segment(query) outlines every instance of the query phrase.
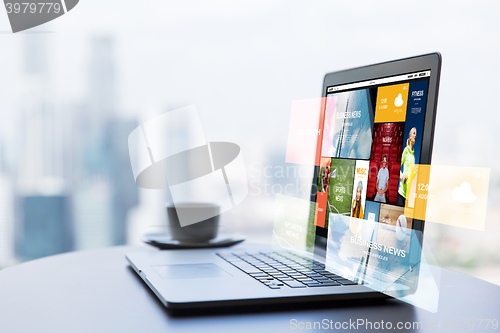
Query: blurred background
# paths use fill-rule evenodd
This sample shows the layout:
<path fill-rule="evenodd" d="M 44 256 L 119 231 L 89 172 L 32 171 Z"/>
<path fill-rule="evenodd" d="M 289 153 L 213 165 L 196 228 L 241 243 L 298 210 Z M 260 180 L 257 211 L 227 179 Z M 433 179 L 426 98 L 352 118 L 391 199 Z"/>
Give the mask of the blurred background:
<path fill-rule="evenodd" d="M 142 122 L 167 111 L 195 103 L 208 141 L 233 141 L 241 146 L 247 169 L 250 193 L 242 204 L 221 216 L 222 230 L 243 232 L 251 242 L 271 242 L 275 194 L 285 194 L 285 185 L 293 184 L 293 195 L 302 196 L 310 189 L 299 175 L 300 167 L 291 168 L 284 161 L 292 100 L 320 97 L 323 77 L 328 72 L 437 51 L 442 52 L 443 62 L 433 158 L 433 164 L 492 168 L 485 231 L 475 231 L 431 223 L 426 225 L 426 237 L 439 264 L 500 285 L 500 159 L 497 136 L 500 118 L 499 107 L 494 103 L 500 71 L 500 22 L 498 18 L 500 2 L 491 2 L 309 1 L 254 0 L 250 1 L 81 0 L 75 9 L 54 21 L 22 33 L 12 34 L 6 12 L 0 9 L 0 268 L 58 253 L 126 244 L 140 245 L 143 233 L 166 231 L 165 191 L 139 189 L 134 183 L 127 147 L 127 135 Z M 185 133 L 179 131 L 172 140 L 183 140 Z"/>

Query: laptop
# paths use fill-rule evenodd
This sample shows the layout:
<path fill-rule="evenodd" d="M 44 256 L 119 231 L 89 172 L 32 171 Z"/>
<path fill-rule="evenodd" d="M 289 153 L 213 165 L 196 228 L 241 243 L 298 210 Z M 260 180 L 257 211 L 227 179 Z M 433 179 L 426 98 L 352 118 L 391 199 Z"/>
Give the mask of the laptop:
<path fill-rule="evenodd" d="M 383 224 L 402 223 L 397 217 L 405 209 L 407 166 L 413 164 L 430 164 L 432 151 L 441 63 L 441 56 L 438 52 L 424 55 L 340 71 L 326 74 L 323 81 L 322 98 L 316 153 L 317 160 L 311 182 L 312 224 L 306 229 L 310 252 L 294 251 L 294 247 L 283 247 L 283 251 L 277 251 L 276 247 L 249 246 L 225 249 L 196 249 L 130 253 L 125 256 L 130 265 L 167 308 L 182 309 L 224 306 L 272 304 L 388 297 L 383 294 L 327 269 L 326 263 L 328 228 L 334 217 L 341 215 Z M 416 219 L 404 219 L 404 226 L 423 233 L 425 221 Z M 413 284 L 407 290 L 415 290 L 416 281 L 405 281 Z M 362 169 L 368 170 L 363 174 L 357 174 Z"/>

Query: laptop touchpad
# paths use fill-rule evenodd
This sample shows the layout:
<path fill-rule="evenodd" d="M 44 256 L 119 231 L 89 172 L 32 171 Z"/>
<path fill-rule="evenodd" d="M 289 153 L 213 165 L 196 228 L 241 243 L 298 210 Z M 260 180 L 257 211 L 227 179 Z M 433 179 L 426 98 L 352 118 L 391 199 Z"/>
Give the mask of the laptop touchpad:
<path fill-rule="evenodd" d="M 206 263 L 202 264 L 189 264 L 167 265 L 151 266 L 163 279 L 185 279 L 206 278 L 210 278 L 227 277 L 231 276 L 231 275 L 216 265 L 212 263 Z"/>

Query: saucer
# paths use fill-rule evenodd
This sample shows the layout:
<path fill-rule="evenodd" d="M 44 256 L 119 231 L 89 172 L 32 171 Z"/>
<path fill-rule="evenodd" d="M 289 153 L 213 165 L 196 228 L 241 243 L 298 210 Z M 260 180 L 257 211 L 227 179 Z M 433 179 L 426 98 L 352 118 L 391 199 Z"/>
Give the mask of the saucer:
<path fill-rule="evenodd" d="M 205 242 L 183 242 L 176 240 L 172 239 L 170 235 L 165 233 L 151 233 L 143 235 L 143 241 L 148 244 L 157 247 L 161 249 L 183 249 L 206 248 L 229 247 L 244 241 L 246 236 L 239 234 L 229 234 L 221 233 L 215 238 Z"/>

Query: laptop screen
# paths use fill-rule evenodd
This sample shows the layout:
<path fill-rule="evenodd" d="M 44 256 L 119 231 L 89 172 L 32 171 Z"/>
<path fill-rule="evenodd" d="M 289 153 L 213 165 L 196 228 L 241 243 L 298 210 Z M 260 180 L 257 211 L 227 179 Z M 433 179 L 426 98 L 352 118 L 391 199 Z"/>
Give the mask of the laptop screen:
<path fill-rule="evenodd" d="M 402 218 L 407 194 L 409 174 L 412 167 L 419 164 L 422 144 L 430 70 L 415 72 L 352 83 L 326 87 L 324 108 L 322 111 L 320 127 L 320 165 L 316 179 L 317 191 L 314 200 L 318 209 L 315 221 L 318 236 L 326 236 L 330 214 L 349 216 L 400 227 L 416 228 L 411 218 Z"/>

